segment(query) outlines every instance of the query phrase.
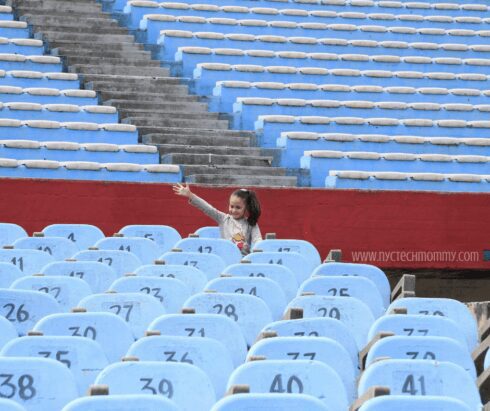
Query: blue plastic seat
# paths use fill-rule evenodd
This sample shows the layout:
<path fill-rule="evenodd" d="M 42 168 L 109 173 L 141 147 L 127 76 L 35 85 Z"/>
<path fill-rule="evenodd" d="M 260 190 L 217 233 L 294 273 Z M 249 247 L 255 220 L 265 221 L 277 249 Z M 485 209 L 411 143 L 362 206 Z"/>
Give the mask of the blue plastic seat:
<path fill-rule="evenodd" d="M 148 328 L 149 331 L 158 331 L 162 335 L 167 335 L 193 337 L 198 338 L 203 337 L 212 338 L 223 343 L 230 352 L 235 367 L 244 362 L 247 352 L 247 346 L 244 337 L 240 328 L 234 321 L 225 316 L 214 314 L 189 314 L 172 314 L 164 315 L 155 319 Z"/>
<path fill-rule="evenodd" d="M 39 272 L 44 266 L 53 261 L 53 258 L 49 254 L 39 250 L 19 249 L 0 249 L 0 262 L 10 263 L 16 266 L 25 276 L 34 274 Z"/>
<path fill-rule="evenodd" d="M 350 328 L 356 340 L 357 346 L 359 350 L 363 349 L 367 342 L 367 336 L 370 328 L 374 320 L 374 318 L 369 307 L 359 300 L 352 297 L 334 297 L 313 295 L 311 296 L 303 296 L 297 297 L 288 304 L 288 308 L 302 308 L 304 318 L 314 317 L 321 317 L 332 318 L 341 321 Z"/>
<path fill-rule="evenodd" d="M 35 325 L 34 330 L 42 333 L 47 336 L 69 336 L 84 337 L 96 341 L 102 348 L 109 362 L 113 362 L 120 361 L 127 351 L 129 347 L 134 341 L 134 337 L 132 331 L 127 323 L 118 316 L 112 313 L 100 312 L 74 312 L 48 315 L 42 319 Z"/>
<path fill-rule="evenodd" d="M 221 293 L 230 293 L 247 294 L 255 296 L 262 299 L 268 305 L 274 321 L 282 318 L 287 302 L 284 292 L 278 284 L 272 280 L 267 278 L 253 277 L 222 277 L 210 281 L 206 286 L 204 291 L 213 291 Z"/>
<path fill-rule="evenodd" d="M 10 399 L 20 404 L 28 411 L 58 411 L 66 404 L 78 396 L 76 381 L 71 371 L 65 366 L 54 360 L 45 358 L 32 358 L 20 357 L 16 358 L 0 357 L 0 373 L 4 389 L 2 391 L 2 397 Z"/>
<path fill-rule="evenodd" d="M 201 238 L 221 238 L 220 236 L 220 232 L 219 227 L 215 226 L 203 226 L 196 230 L 195 233 L 197 235 Z"/>
<path fill-rule="evenodd" d="M 470 408 L 463 402 L 453 398 L 432 396 L 415 397 L 411 397 L 396 395 L 390 395 L 373 398 L 367 401 L 360 407 L 359 411 L 389 411 L 393 410 L 402 411 L 418 411 L 433 410 L 456 411 L 470 411 Z"/>
<path fill-rule="evenodd" d="M 444 298 L 414 298 L 404 298 L 396 300 L 389 305 L 388 311 L 394 308 L 406 308 L 408 314 L 416 314 L 440 316 L 445 316 L 455 321 L 460 327 L 464 333 L 468 342 L 468 346 L 472 350 L 478 345 L 478 333 L 476 321 L 465 304 L 456 300 Z"/>
<path fill-rule="evenodd" d="M 289 268 L 283 265 L 269 264 L 251 263 L 247 261 L 247 263 L 235 264 L 226 267 L 223 273 L 228 275 L 242 277 L 251 277 L 268 278 L 276 282 L 283 290 L 288 301 L 295 298 L 298 287 L 296 276 Z"/>
<path fill-rule="evenodd" d="M 109 395 L 105 396 L 95 396 L 78 398 L 65 406 L 61 411 L 133 411 L 137 409 L 139 411 L 179 411 L 179 408 L 171 401 L 165 398 L 159 396 L 137 395 Z"/>
<path fill-rule="evenodd" d="M 169 399 L 178 406 L 180 411 L 209 411 L 216 399 L 213 386 L 208 376 L 197 366 L 181 362 L 166 362 L 163 366 L 161 361 L 126 361 L 110 365 L 99 374 L 95 382 L 98 385 L 107 385 L 112 395 L 138 394 L 162 396 Z"/>
<path fill-rule="evenodd" d="M 6 344 L 0 352 L 0 356 L 5 357 L 33 357 L 50 358 L 55 360 L 66 366 L 74 375 L 78 388 L 79 395 L 85 395 L 90 385 L 93 384 L 98 373 L 108 365 L 107 359 L 102 349 L 99 344 L 89 339 L 81 337 L 55 336 L 27 336 L 15 339 Z"/>
<path fill-rule="evenodd" d="M 386 308 L 389 305 L 391 297 L 390 298 L 391 290 L 390 285 L 384 272 L 377 267 L 367 264 L 328 262 L 330 263 L 325 263 L 319 266 L 313 271 L 312 276 L 358 276 L 365 277 L 373 282 L 378 288 L 383 299 L 383 304 Z"/>
<path fill-rule="evenodd" d="M 384 360 L 373 363 L 361 376 L 358 387 L 358 396 L 363 395 L 370 387 L 379 386 L 388 387 L 392 395 L 419 396 L 430 395 L 453 398 L 463 401 L 472 410 L 477 410 L 481 405 L 480 395 L 474 381 L 464 369 L 457 365 L 447 362 L 442 362 L 423 360 Z"/>
<path fill-rule="evenodd" d="M 181 238 L 180 234 L 173 227 L 164 225 L 129 225 L 120 229 L 119 233 L 126 236 L 137 237 L 143 237 L 154 241 L 160 249 L 160 254 L 164 253 L 170 250 Z"/>
<path fill-rule="evenodd" d="M 0 408 L 4 411 L 25 411 L 25 408 L 20 405 L 12 400 L 7 399 L 3 398 L 0 398 Z"/>
<path fill-rule="evenodd" d="M 186 238 L 179 241 L 175 244 L 175 248 L 183 250 L 185 252 L 189 252 L 209 254 L 213 254 L 222 258 L 226 265 L 238 263 L 242 259 L 242 254 L 236 245 L 230 241 L 220 238 Z"/>
<path fill-rule="evenodd" d="M 27 232 L 20 226 L 16 224 L 10 223 L 0 223 L 0 247 L 11 245 L 18 239 L 23 238 L 28 236 Z"/>
<path fill-rule="evenodd" d="M 255 393 L 253 394 L 237 394 L 223 398 L 215 404 L 211 411 L 247 411 L 251 410 L 264 411 L 268 411 L 276 408 L 282 411 L 328 411 L 333 410 L 317 399 L 309 395 L 301 394 L 271 394 Z"/>
<path fill-rule="evenodd" d="M 135 337 L 139 338 L 143 336 L 149 324 L 158 316 L 165 314 L 165 310 L 159 300 L 152 296 L 140 293 L 115 293 L 93 294 L 84 298 L 79 302 L 79 306 L 93 312 L 112 312 L 119 316 L 127 322 L 132 330 Z"/>
<path fill-rule="evenodd" d="M 250 261 L 251 263 L 272 264 L 283 265 L 290 269 L 296 276 L 298 285 L 300 284 L 309 277 L 312 272 L 312 265 L 300 254 L 293 252 L 253 252 L 244 257 L 244 260 Z"/>
<path fill-rule="evenodd" d="M 189 298 L 191 294 L 189 288 L 180 280 L 173 278 L 138 276 L 128 276 L 117 279 L 110 287 L 110 289 L 119 293 L 130 292 L 140 292 L 144 294 L 148 294 L 156 298 L 162 305 L 167 313 L 178 313 L 182 307 L 184 302 Z"/>
<path fill-rule="evenodd" d="M 129 272 L 134 272 L 142 263 L 136 255 L 127 251 L 115 250 L 84 250 L 86 251 L 81 251 L 74 255 L 73 258 L 80 261 L 95 261 L 103 263 L 111 267 L 115 271 L 117 278 Z"/>
<path fill-rule="evenodd" d="M 18 267 L 10 263 L 4 262 L 0 262 L 0 288 L 9 288 L 12 283 L 16 280 L 24 276 L 24 274 L 20 271 Z"/>
<path fill-rule="evenodd" d="M 161 254 L 159 248 L 155 242 L 149 239 L 140 237 L 107 237 L 98 241 L 95 245 L 99 250 L 118 250 L 130 252 L 137 256 L 142 263 L 143 264 L 151 264 Z"/>
<path fill-rule="evenodd" d="M 454 321 L 446 317 L 435 316 L 417 315 L 386 315 L 377 319 L 369 331 L 368 338 L 369 340 L 373 339 L 376 335 L 382 332 L 390 332 L 398 336 L 411 336 L 416 337 L 421 336 L 438 337 L 446 337 L 452 339 L 469 348 L 466 339 L 459 325 Z"/>
<path fill-rule="evenodd" d="M 348 352 L 352 362 L 357 367 L 359 350 L 353 333 L 343 322 L 329 318 L 304 318 L 300 319 L 278 321 L 269 324 L 263 328 L 262 332 L 272 331 L 276 333 L 278 337 L 322 337 L 331 339 L 338 342 Z"/>
<path fill-rule="evenodd" d="M 0 289 L 0 314 L 12 323 L 21 337 L 33 328 L 37 321 L 47 315 L 60 312 L 63 310 L 52 296 L 42 292 L 21 290 L 5 289 Z"/>
<path fill-rule="evenodd" d="M 11 285 L 10 289 L 40 291 L 53 296 L 58 303 L 62 311 L 68 311 L 77 305 L 80 300 L 93 293 L 90 287 L 86 282 L 78 278 L 62 276 L 55 276 L 33 275 L 35 276 L 23 277 L 17 280 Z"/>
<path fill-rule="evenodd" d="M 307 394 L 322 400 L 331 410 L 346 410 L 349 402 L 344 384 L 336 372 L 330 367 L 319 361 L 293 360 L 264 360 L 248 362 L 234 370 L 229 379 L 228 384 L 229 388 L 235 385 L 249 385 L 251 393 L 278 393 Z"/>
<path fill-rule="evenodd" d="M 151 265 L 144 265 L 136 269 L 134 273 L 138 276 L 174 278 L 179 280 L 186 284 L 192 294 L 200 292 L 204 289 L 205 285 L 208 281 L 206 275 L 199 269 L 189 265 L 163 264 L 153 264 Z"/>
<path fill-rule="evenodd" d="M 99 293 L 107 291 L 109 287 L 116 279 L 116 274 L 112 268 L 106 264 L 95 261 L 80 261 L 71 260 L 67 261 L 58 261 L 50 263 L 42 268 L 41 273 L 47 276 L 65 276 L 77 278 L 85 281 L 90 287 L 93 293 Z"/>
<path fill-rule="evenodd" d="M 208 375 L 215 390 L 216 396 L 218 399 L 224 394 L 227 380 L 233 369 L 233 363 L 230 354 L 224 345 L 216 340 L 207 337 L 199 338 L 192 338 L 177 336 L 151 336 L 138 339 L 129 349 L 127 355 L 136 357 L 143 361 L 180 362 L 191 364 L 198 367 Z"/>
<path fill-rule="evenodd" d="M 312 360 L 319 361 L 331 367 L 340 377 L 346 390 L 349 401 L 355 400 L 355 381 L 357 373 L 357 364 L 354 364 L 347 350 L 336 341 L 332 339 L 324 337 L 276 337 L 262 339 L 256 342 L 250 349 L 248 355 L 249 360 L 253 356 L 263 356 L 267 360 Z"/>
<path fill-rule="evenodd" d="M 258 242 L 254 245 L 254 250 L 281 252 L 295 252 L 304 256 L 313 267 L 313 268 L 321 264 L 321 258 L 317 249 L 309 241 L 294 239 L 266 239 Z"/>
<path fill-rule="evenodd" d="M 168 252 L 159 257 L 159 260 L 165 261 L 165 264 L 174 265 L 182 265 L 194 267 L 202 271 L 206 276 L 208 280 L 218 277 L 223 271 L 226 265 L 222 258 L 217 255 L 192 252 Z"/>
<path fill-rule="evenodd" d="M 466 346 L 448 337 L 433 337 L 426 336 L 422 337 L 406 336 L 393 336 L 388 338 L 383 338 L 375 343 L 370 349 L 366 358 L 366 368 L 379 358 L 404 359 L 417 359 L 443 361 L 454 363 L 465 369 L 474 380 L 477 378 L 475 365 Z"/>
<path fill-rule="evenodd" d="M 0 317 L 0 349 L 7 343 L 11 340 L 17 338 L 18 334 L 16 329 L 12 323 L 4 317 Z"/>
<path fill-rule="evenodd" d="M 230 293 L 200 293 L 190 297 L 184 304 L 184 308 L 192 308 L 197 313 L 219 314 L 228 317 L 237 323 L 241 329 L 247 343 L 250 347 L 254 343 L 260 331 L 264 326 L 272 321 L 272 315 L 269 308 L 264 301 L 257 297 L 250 295 Z"/>
<path fill-rule="evenodd" d="M 61 260 L 72 257 L 78 250 L 78 249 L 72 241 L 61 237 L 29 237 L 16 240 L 13 245 L 17 249 L 24 249 L 39 250 L 47 253 L 52 256 L 54 260 Z"/>
<path fill-rule="evenodd" d="M 79 250 L 83 250 L 95 245 L 94 244 L 99 240 L 105 237 L 103 232 L 97 226 L 86 224 L 53 224 L 45 227 L 42 231 L 46 236 L 64 237 L 74 242 Z"/>
<path fill-rule="evenodd" d="M 306 280 L 298 290 L 298 295 L 307 292 L 311 292 L 317 295 L 338 296 L 348 296 L 356 298 L 365 303 L 371 310 L 374 317 L 377 318 L 384 314 L 386 308 L 383 305 L 383 301 L 380 292 L 373 282 L 364 277 L 342 276 L 317 276 Z"/>

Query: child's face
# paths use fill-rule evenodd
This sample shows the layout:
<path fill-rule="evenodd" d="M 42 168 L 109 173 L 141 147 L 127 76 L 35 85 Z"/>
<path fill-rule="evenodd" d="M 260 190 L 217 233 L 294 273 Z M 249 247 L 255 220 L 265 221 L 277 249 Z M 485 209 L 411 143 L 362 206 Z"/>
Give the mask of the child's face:
<path fill-rule="evenodd" d="M 233 195 L 230 197 L 229 206 L 229 214 L 235 219 L 239 219 L 245 217 L 246 207 L 244 200 L 237 196 Z"/>

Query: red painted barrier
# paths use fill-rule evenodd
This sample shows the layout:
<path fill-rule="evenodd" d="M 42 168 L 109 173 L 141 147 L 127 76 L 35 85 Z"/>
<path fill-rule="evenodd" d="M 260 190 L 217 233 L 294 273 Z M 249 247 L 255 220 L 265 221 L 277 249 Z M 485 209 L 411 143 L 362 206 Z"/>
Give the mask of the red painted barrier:
<path fill-rule="evenodd" d="M 415 192 L 389 192 L 345 190 L 258 188 L 257 192 L 264 211 L 259 223 L 263 235 L 267 232 L 276 232 L 278 238 L 300 238 L 312 242 L 319 250 L 323 259 L 331 248 L 343 249 L 343 260 L 375 264 L 384 268 L 433 268 L 474 269 L 490 268 L 490 261 L 484 260 L 484 249 L 490 250 L 490 194 Z M 0 221 L 20 224 L 31 234 L 53 223 L 85 223 L 97 225 L 109 236 L 127 224 L 164 224 L 174 226 L 184 237 L 204 225 L 213 225 L 212 221 L 186 202 L 184 198 L 175 196 L 169 184 L 153 184 L 1 179 L 0 184 L 2 198 L 0 205 Z M 218 208 L 226 210 L 228 198 L 233 188 L 195 186 L 193 190 Z"/>

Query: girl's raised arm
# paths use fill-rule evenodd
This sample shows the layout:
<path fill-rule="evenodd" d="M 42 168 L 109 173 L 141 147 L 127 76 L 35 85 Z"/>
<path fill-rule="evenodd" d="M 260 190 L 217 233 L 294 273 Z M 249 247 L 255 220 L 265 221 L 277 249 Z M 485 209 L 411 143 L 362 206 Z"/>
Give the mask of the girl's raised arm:
<path fill-rule="evenodd" d="M 173 186 L 173 190 L 175 194 L 185 197 L 189 199 L 189 203 L 191 204 L 200 210 L 214 220 L 219 224 L 222 222 L 226 214 L 218 210 L 212 206 L 204 200 L 195 194 L 191 192 L 191 191 L 187 183 L 182 184 L 178 183 Z"/>

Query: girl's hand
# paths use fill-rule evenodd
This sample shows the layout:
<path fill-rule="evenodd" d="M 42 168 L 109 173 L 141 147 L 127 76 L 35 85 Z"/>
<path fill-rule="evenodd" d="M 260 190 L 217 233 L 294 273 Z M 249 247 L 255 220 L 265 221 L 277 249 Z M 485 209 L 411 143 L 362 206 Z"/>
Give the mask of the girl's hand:
<path fill-rule="evenodd" d="M 185 184 L 183 185 L 179 183 L 174 185 L 173 186 L 173 190 L 175 194 L 189 198 L 191 197 L 192 193 L 187 183 L 183 183 Z"/>

